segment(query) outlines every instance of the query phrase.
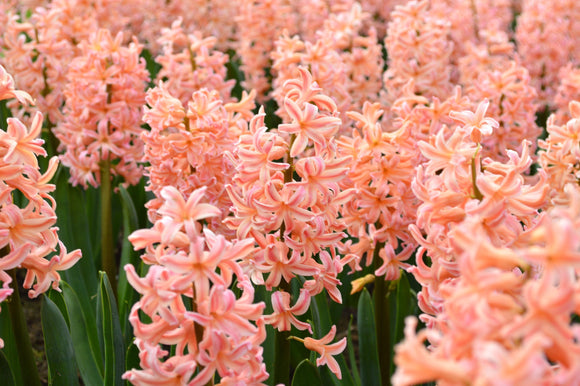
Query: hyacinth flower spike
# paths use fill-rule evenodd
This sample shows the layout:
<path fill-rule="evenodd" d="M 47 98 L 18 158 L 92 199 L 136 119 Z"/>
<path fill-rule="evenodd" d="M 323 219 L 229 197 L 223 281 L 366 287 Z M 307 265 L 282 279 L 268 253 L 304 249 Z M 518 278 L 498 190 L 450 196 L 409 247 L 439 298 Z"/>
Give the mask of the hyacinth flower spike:
<path fill-rule="evenodd" d="M 11 296 L 8 306 L 22 374 L 23 382 L 30 385 L 41 385 L 20 301 L 16 278 L 16 268 L 22 268 L 27 270 L 23 286 L 29 289 L 28 296 L 34 299 L 51 288 L 59 291 L 60 271 L 68 269 L 81 258 L 81 250 L 69 252 L 59 239 L 55 225 L 57 217 L 55 211 L 56 203 L 49 193 L 55 190 L 55 186 L 49 183 L 56 171 L 59 160 L 55 157 L 49 161 L 48 170 L 43 174 L 39 171 L 38 156 L 46 156 L 43 140 L 38 138 L 42 129 L 43 115 L 37 111 L 31 119 L 29 128 L 18 118 L 8 118 L 5 126 L 0 129 L 0 158 L 2 162 L 0 169 L 0 247 L 0 278 L 2 285 L 0 292 L 0 303 Z M 0 99 L 15 98 L 22 103 L 31 103 L 32 99 L 26 92 L 15 90 L 12 77 L 0 65 Z M 13 198 L 18 192 L 26 199 L 21 208 Z M 58 254 L 49 259 L 45 258 L 58 250 Z M 0 349 L 5 345 L 0 338 Z"/>

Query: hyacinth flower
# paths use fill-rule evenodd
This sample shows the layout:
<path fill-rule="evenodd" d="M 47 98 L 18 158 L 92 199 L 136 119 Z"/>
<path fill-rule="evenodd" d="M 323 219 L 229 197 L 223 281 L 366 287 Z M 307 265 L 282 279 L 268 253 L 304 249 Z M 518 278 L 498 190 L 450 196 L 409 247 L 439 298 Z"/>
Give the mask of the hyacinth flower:
<path fill-rule="evenodd" d="M 567 66 L 569 62 L 576 64 L 580 56 L 578 48 L 578 28 L 575 21 L 579 15 L 580 9 L 579 4 L 558 0 L 546 3 L 538 0 L 527 0 L 522 2 L 522 11 L 518 19 L 515 36 L 519 54 L 523 65 L 529 70 L 532 85 L 537 89 L 540 103 L 550 107 L 554 106 L 556 92 L 559 84 L 558 79 L 560 70 Z M 548 21 L 542 16 L 546 14 L 553 15 Z"/>
<path fill-rule="evenodd" d="M 284 86 L 284 108 L 289 119 L 269 132 L 265 126 L 263 109 L 251 119 L 248 132 L 242 134 L 231 156 L 236 169 L 232 184 L 226 187 L 233 204 L 232 209 L 234 216 L 226 218 L 225 223 L 235 230 L 238 238 L 252 237 L 258 246 L 257 250 L 240 264 L 255 285 L 264 285 L 271 294 L 275 313 L 264 316 L 266 321 L 277 328 L 276 351 L 279 355 L 276 359 L 273 377 L 275 383 L 289 383 L 289 358 L 283 356 L 289 353 L 289 337 L 291 326 L 301 330 L 311 328 L 295 317 L 304 313 L 311 298 L 325 290 L 335 302 L 341 302 L 338 275 L 352 257 L 339 255 L 337 248 L 344 236 L 344 223 L 338 216 L 338 208 L 348 200 L 353 191 L 343 191 L 338 184 L 344 177 L 350 158 L 339 156 L 333 137 L 341 124 L 335 102 L 323 92 L 305 68 L 299 66 L 297 77 L 287 81 Z M 301 288 L 299 298 L 293 301 L 290 296 L 293 281 Z M 306 346 L 324 355 L 319 345 Z M 332 365 L 331 370 L 340 378 L 340 371 Z M 318 363 L 334 363 L 326 358 Z M 331 337 L 322 344 L 330 343 Z M 314 331 L 321 336 L 322 331 Z"/>
<path fill-rule="evenodd" d="M 155 61 L 162 66 L 156 76 L 157 83 L 164 80 L 164 86 L 169 93 L 186 105 L 192 93 L 204 88 L 217 91 L 223 103 L 233 102 L 233 98 L 229 96 L 236 80 L 226 80 L 227 71 L 226 67 L 229 57 L 215 48 L 218 39 L 214 36 L 206 37 L 199 31 L 189 34 L 185 32 L 181 17 L 173 22 L 170 28 L 161 29 L 161 35 L 156 41 L 161 47 L 161 53 L 155 57 Z"/>
<path fill-rule="evenodd" d="M 419 306 L 426 314 L 422 319 L 430 324 L 437 323 L 436 315 L 441 311 L 440 285 L 452 280 L 458 276 L 458 263 L 454 256 L 449 231 L 470 216 L 480 216 L 487 225 L 487 235 L 495 245 L 507 245 L 525 230 L 521 224 L 529 227 L 534 223 L 538 210 L 545 204 L 547 196 L 546 175 L 542 171 L 534 184 L 528 183 L 524 177 L 532 161 L 530 154 L 530 144 L 524 141 L 521 154 L 511 150 L 507 150 L 508 161 L 504 163 L 487 158 L 481 159 L 478 141 L 485 141 L 486 136 L 491 135 L 498 124 L 494 119 L 484 117 L 489 102 L 481 102 L 475 113 L 468 111 L 450 113 L 451 117 L 461 124 L 453 129 L 446 127 L 428 142 L 418 142 L 421 153 L 429 160 L 423 165 L 419 166 L 412 187 L 415 194 L 422 202 L 417 211 L 417 221 L 408 228 L 420 246 L 416 255 L 417 266 L 408 269 L 423 287 L 418 296 Z M 432 260 L 430 268 L 425 262 L 427 256 Z"/>
<path fill-rule="evenodd" d="M 426 325 L 425 330 L 415 333 L 416 320 L 408 320 L 404 341 L 396 349 L 395 361 L 397 370 L 393 378 L 393 384 L 407 385 L 435 380 L 443 382 L 460 383 L 468 379 L 484 383 L 489 377 L 522 383 L 538 383 L 537 372 L 531 371 L 542 357 L 538 350 L 545 350 L 545 339 L 531 336 L 514 344 L 510 340 L 513 332 L 503 333 L 527 307 L 520 295 L 527 283 L 541 278 L 541 267 L 524 256 L 530 252 L 520 252 L 519 247 L 534 249 L 526 242 L 541 224 L 540 210 L 546 206 L 548 189 L 545 172 L 541 171 L 533 185 L 524 176 L 531 163 L 530 144 L 523 141 L 521 154 L 508 149 L 506 162 L 480 158 L 479 145 L 499 124 L 486 116 L 488 101 L 483 101 L 475 112 L 453 112 L 449 115 L 460 124 L 454 128 L 442 130 L 428 142 L 419 142 L 419 148 L 428 161 L 418 168 L 412 189 L 422 202 L 418 209 L 416 225 L 410 225 L 410 231 L 420 245 L 416 258 L 417 266 L 408 269 L 423 287 L 418 296 L 419 306 L 424 313 L 420 318 Z M 432 364 L 419 371 L 419 362 Z M 503 365 L 521 362 L 521 366 Z M 553 283 L 555 278 L 545 278 Z M 425 261 L 431 259 L 430 267 Z M 423 344 L 428 341 L 428 350 Z"/>
<path fill-rule="evenodd" d="M 157 87 L 150 89 L 147 93 L 143 119 L 152 129 L 141 136 L 145 146 L 143 159 L 149 163 L 144 172 L 149 178 L 146 189 L 154 193 L 155 197 L 146 204 L 149 211 L 149 218 L 153 223 L 158 215 L 157 210 L 164 201 L 160 191 L 166 186 L 173 186 L 187 197 L 196 189 L 206 186 L 205 200 L 221 208 L 229 208 L 232 204 L 226 190 L 226 185 L 230 183 L 235 170 L 224 154 L 233 150 L 235 142 L 248 123 L 254 104 L 254 92 L 248 94 L 244 93 L 241 100 L 224 103 L 217 90 L 203 88 L 191 94 L 188 101 L 185 105 L 167 90 L 165 83 L 161 82 Z M 218 215 L 207 219 L 208 227 L 214 231 L 230 235 L 233 232 L 223 225 L 222 220 L 229 214 L 227 209 Z"/>
<path fill-rule="evenodd" d="M 569 184 L 577 184 L 580 179 L 580 146 L 578 142 L 578 138 L 580 134 L 580 102 L 574 101 L 569 102 L 569 114 L 571 117 L 565 124 L 558 124 L 556 121 L 558 114 L 554 114 L 548 118 L 547 125 L 548 137 L 544 140 L 539 140 L 538 145 L 540 149 L 539 154 L 539 162 L 543 169 L 547 173 L 550 189 L 550 194 L 551 200 L 555 203 L 564 204 L 568 198 L 568 195 L 564 193 L 564 187 Z"/>
<path fill-rule="evenodd" d="M 129 283 L 143 296 L 133 306 L 129 319 L 133 327 L 137 346 L 140 351 L 140 369 L 133 369 L 125 373 L 123 378 L 136 385 L 171 384 L 213 384 L 214 375 L 218 374 L 223 384 L 261 384 L 268 376 L 263 362 L 261 345 L 266 336 L 263 312 L 264 303 L 254 301 L 254 289 L 241 264 L 255 249 L 253 239 L 247 238 L 229 242 L 224 236 L 216 234 L 203 225 L 203 221 L 222 214 L 216 206 L 202 202 L 207 189 L 203 187 L 192 192 L 187 199 L 175 187 L 167 186 L 160 191 L 164 199 L 152 228 L 136 231 L 129 238 L 136 249 L 145 249 L 142 260 L 151 267 L 144 278 L 139 277 L 132 265 L 125 266 Z M 233 286 L 241 295 L 236 296 Z M 172 346 L 171 354 L 165 349 Z"/>
<path fill-rule="evenodd" d="M 27 90 L 36 101 L 35 107 L 45 115 L 49 130 L 58 122 L 63 119 L 61 107 L 64 101 L 63 91 L 66 83 L 66 74 L 68 65 L 78 52 L 73 40 L 83 38 L 70 28 L 71 20 L 66 17 L 70 15 L 62 1 L 56 1 L 46 8 L 39 8 L 32 12 L 29 18 L 23 16 L 24 12 L 17 12 L 13 7 L 8 13 L 8 18 L 2 40 L 2 50 L 4 54 L 0 61 L 15 78 L 16 85 L 22 89 Z M 23 110 L 30 112 L 32 110 L 26 106 L 8 103 L 14 115 L 21 115 Z M 92 24 L 89 17 L 83 19 L 86 23 L 85 28 Z"/>
<path fill-rule="evenodd" d="M 108 30 L 100 29 L 78 45 L 82 53 L 70 63 L 67 75 L 68 82 L 64 90 L 65 102 L 63 113 L 65 118 L 54 128 L 53 132 L 60 142 L 58 149 L 62 154 L 60 158 L 64 166 L 70 169 L 70 181 L 74 186 L 79 185 L 86 189 L 90 185 L 96 188 L 100 186 L 101 198 L 101 248 L 102 266 L 112 283 L 112 287 L 116 288 L 117 268 L 113 253 L 114 249 L 111 219 L 111 176 L 122 176 L 124 185 L 134 185 L 140 181 L 143 171 L 139 163 L 143 150 L 143 143 L 139 137 L 142 131 L 141 124 L 141 111 L 145 98 L 145 87 L 149 79 L 144 60 L 140 57 L 141 45 L 135 40 L 127 46 L 123 45 L 121 32 L 114 37 Z"/>
<path fill-rule="evenodd" d="M 335 102 L 343 120 L 343 127 L 348 127 L 349 119 L 345 114 L 348 110 L 361 108 L 364 101 L 374 102 L 378 100 L 382 84 L 381 76 L 383 65 L 382 52 L 374 28 L 367 31 L 363 28 L 370 15 L 362 11 L 360 4 L 355 3 L 349 7 L 332 13 L 321 25 L 314 36 L 308 37 L 308 30 L 303 31 L 301 39 L 298 35 L 290 36 L 287 30 L 275 41 L 276 49 L 271 55 L 273 60 L 272 68 L 275 72 L 272 96 L 276 99 L 278 106 L 283 106 L 284 95 L 282 85 L 289 79 L 293 77 L 298 66 L 308 67 L 317 83 Z M 285 108 L 280 107 L 277 114 L 285 118 Z"/>
<path fill-rule="evenodd" d="M 578 225 L 580 192 L 576 184 L 567 184 L 561 194 L 567 197 L 565 206 L 557 204 L 541 214 L 533 226 L 518 235 L 508 245 L 499 245 L 487 236 L 487 225 L 480 216 L 469 217 L 453 229 L 449 236 L 454 245 L 453 252 L 458 264 L 458 278 L 441 283 L 440 293 L 442 305 L 436 324 L 415 332 L 417 319 L 411 318 L 407 321 L 405 339 L 396 349 L 397 370 L 392 381 L 397 385 L 410 385 L 422 382 L 461 383 L 467 380 L 476 384 L 575 384 L 580 370 L 578 336 L 578 324 L 574 315 L 578 312 L 578 281 L 576 273 L 580 261 Z"/>
<path fill-rule="evenodd" d="M 275 39 L 286 27 L 292 35 L 295 31 L 297 17 L 288 2 L 281 0 L 244 0 L 239 3 L 238 15 L 235 19 L 238 32 L 238 42 L 236 50 L 241 59 L 240 69 L 246 76 L 243 84 L 244 88 L 256 90 L 259 101 L 263 101 L 270 91 L 271 86 L 265 70 L 271 67 L 270 51 L 273 51 Z"/>
<path fill-rule="evenodd" d="M 385 46 L 389 54 L 388 67 L 383 76 L 383 80 L 386 91 L 383 97 L 385 105 L 391 105 L 401 94 L 402 87 L 412 78 L 414 87 L 413 93 L 427 97 L 435 96 L 444 99 L 452 93 L 450 57 L 453 47 L 448 37 L 451 30 L 449 22 L 438 17 L 430 1 L 423 0 L 421 1 L 411 1 L 404 5 L 397 6 L 391 15 L 392 20 L 388 25 L 387 35 L 385 39 Z"/>
<path fill-rule="evenodd" d="M 0 130 L 0 155 L 2 162 L 0 169 L 0 266 L 0 278 L 2 285 L 0 292 L 0 303 L 11 297 L 8 305 L 16 340 L 18 344 L 17 348 L 22 369 L 27 369 L 23 373 L 23 379 L 29 384 L 40 384 L 22 311 L 17 287 L 15 270 L 20 267 L 28 270 L 22 286 L 29 289 L 28 296 L 34 299 L 51 288 L 58 290 L 60 276 L 58 272 L 70 268 L 81 258 L 81 250 L 69 252 L 59 240 L 56 227 L 55 200 L 49 195 L 56 187 L 49 183 L 57 169 L 58 160 L 55 156 L 50 160 L 48 168 L 44 174 L 40 172 L 37 157 L 46 155 L 40 135 L 43 119 L 42 113 L 38 112 L 33 116 L 29 128 L 17 118 L 7 118 L 5 129 Z M 16 98 L 19 103 L 32 103 L 33 99 L 25 92 L 14 89 L 14 81 L 4 68 L 0 66 L 0 100 Z M 0 338 L 0 348 L 5 345 Z"/>
<path fill-rule="evenodd" d="M 426 160 L 419 150 L 418 142 L 429 138 L 453 123 L 449 113 L 454 110 L 462 110 L 472 105 L 471 101 L 462 94 L 459 87 L 448 99 L 440 100 L 436 97 L 429 98 L 416 94 L 413 80 L 409 80 L 390 108 L 386 108 L 377 103 L 365 103 L 361 111 L 350 111 L 346 114 L 354 123 L 351 136 L 343 135 L 337 141 L 340 154 L 353 158 L 346 178 L 339 183 L 343 189 L 354 189 L 358 194 L 342 206 L 341 214 L 347 225 L 347 232 L 352 238 L 341 247 L 341 252 L 355 256 L 349 263 L 352 270 L 361 270 L 365 267 L 372 267 L 372 273 L 352 283 L 354 292 L 362 290 L 366 284 L 374 283 L 373 290 L 375 323 L 382 374 L 382 379 L 388 379 L 392 356 L 390 350 L 392 337 L 387 322 L 389 315 L 388 293 L 396 288 L 402 271 L 410 268 L 408 261 L 418 244 L 408 227 L 416 222 L 419 202 L 412 188 L 412 182 L 418 167 Z"/>
<path fill-rule="evenodd" d="M 3 54 L 0 61 L 14 77 L 17 87 L 28 91 L 36 102 L 36 108 L 45 115 L 47 128 L 50 130 L 64 119 L 62 107 L 66 98 L 64 91 L 68 82 L 67 75 L 69 66 L 74 58 L 82 54 L 78 43 L 89 38 L 99 28 L 107 28 L 115 34 L 125 28 L 139 17 L 129 6 L 131 2 L 118 2 L 106 1 L 97 3 L 84 0 L 54 0 L 56 1 L 19 2 L 7 10 L 7 20 L 1 43 Z M 13 113 L 17 114 L 19 109 L 27 109 L 23 106 L 14 105 Z"/>

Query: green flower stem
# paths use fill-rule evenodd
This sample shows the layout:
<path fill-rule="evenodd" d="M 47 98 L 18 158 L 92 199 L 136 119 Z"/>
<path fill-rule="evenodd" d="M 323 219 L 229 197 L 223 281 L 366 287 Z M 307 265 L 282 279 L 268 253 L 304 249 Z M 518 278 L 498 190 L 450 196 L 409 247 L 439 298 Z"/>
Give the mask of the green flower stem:
<path fill-rule="evenodd" d="M 273 374 L 274 385 L 282 384 L 289 385 L 290 383 L 290 331 L 283 331 L 275 330 L 275 356 Z M 296 137 L 295 134 L 292 134 L 287 154 L 287 162 L 289 163 L 289 167 L 284 171 L 284 183 L 289 183 L 293 181 L 293 174 L 294 170 L 293 159 L 290 155 L 290 150 Z M 282 278 L 278 289 L 291 294 L 291 285 Z M 283 221 L 279 231 L 279 236 L 282 241 L 284 240 L 284 236 L 286 225 Z M 290 258 L 291 251 L 292 250 L 287 251 Z"/>
<path fill-rule="evenodd" d="M 202 342 L 204 333 L 204 327 L 196 322 L 192 322 L 194 323 L 194 328 L 197 344 L 199 345 L 200 342 Z M 192 292 L 193 296 L 191 300 L 191 308 L 193 312 L 197 312 L 198 310 L 197 303 L 197 299 L 195 285 L 192 285 Z M 214 385 L 214 381 L 213 376 L 206 384 L 205 386 L 212 386 Z M 200 371 L 204 368 L 200 368 L 199 371 Z"/>
<path fill-rule="evenodd" d="M 286 386 L 290 384 L 290 331 L 283 331 L 275 330 L 275 356 L 273 374 L 274 385 L 282 384 Z M 291 289 L 289 284 L 282 277 L 280 284 L 279 289 L 289 293 Z"/>
<path fill-rule="evenodd" d="M 11 288 L 14 290 L 8 302 L 8 307 L 13 331 L 16 343 L 22 378 L 24 385 L 40 386 L 41 383 L 32 348 L 25 319 L 24 316 L 16 278 L 16 268 L 9 271 L 12 278 Z M 1 254 L 5 255 L 7 250 L 3 249 Z"/>
<path fill-rule="evenodd" d="M 111 202 L 112 200 L 110 160 L 106 159 L 101 162 L 100 168 L 101 180 L 100 192 L 101 206 L 101 248 L 102 268 L 106 273 L 111 284 L 115 297 L 117 294 L 117 270 L 114 253 L 112 214 Z"/>
<path fill-rule="evenodd" d="M 383 276 L 376 278 L 374 282 L 374 289 L 373 293 L 374 309 L 375 324 L 377 344 L 382 385 L 390 385 L 391 348 L 390 325 L 389 305 L 388 296 L 388 285 Z M 379 255 L 380 250 L 384 248 L 385 242 L 378 242 L 375 248 L 373 257 L 375 271 L 383 264 Z"/>

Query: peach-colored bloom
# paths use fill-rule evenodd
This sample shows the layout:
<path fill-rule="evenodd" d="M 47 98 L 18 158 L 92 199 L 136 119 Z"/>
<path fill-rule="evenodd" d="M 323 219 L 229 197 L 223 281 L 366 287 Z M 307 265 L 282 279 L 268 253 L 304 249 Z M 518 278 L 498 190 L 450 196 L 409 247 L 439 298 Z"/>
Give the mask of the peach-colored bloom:
<path fill-rule="evenodd" d="M 499 124 L 493 118 L 485 117 L 486 112 L 489 105 L 489 101 L 485 100 L 479 104 L 475 113 L 470 111 L 458 112 L 450 112 L 450 117 L 464 124 L 463 130 L 467 131 L 471 135 L 471 139 L 475 142 L 481 142 L 482 135 L 487 136 L 491 135 L 494 129 L 498 127 Z"/>
<path fill-rule="evenodd" d="M 71 168 L 71 182 L 87 188 L 89 182 L 96 187 L 100 179 L 99 162 L 106 160 L 111 161 L 111 173 L 123 176 L 126 184 L 136 184 L 142 176 L 142 167 L 138 165 L 144 144 L 138 137 L 143 130 L 140 126 L 141 118 L 141 107 L 144 103 L 146 83 L 149 81 L 144 59 L 139 57 L 141 47 L 136 40 L 125 47 L 122 43 L 123 36 L 120 32 L 114 38 L 109 31 L 101 28 L 80 44 L 82 53 L 70 63 L 67 76 L 69 81 L 64 91 L 65 100 L 64 117 L 54 130 L 56 137 L 61 141 L 59 149 L 65 153 L 61 158 L 63 164 Z"/>
<path fill-rule="evenodd" d="M 326 335 L 320 339 L 314 339 L 307 336 L 304 340 L 304 344 L 307 349 L 317 352 L 320 356 L 316 361 L 317 365 L 320 366 L 326 364 L 332 372 L 336 375 L 338 379 L 342 379 L 342 376 L 340 368 L 333 356 L 342 353 L 346 347 L 347 342 L 346 337 L 337 342 L 332 343 L 336 333 L 336 326 L 333 325 L 327 335 Z"/>
<path fill-rule="evenodd" d="M 58 237 L 56 223 L 56 203 L 50 194 L 56 188 L 49 182 L 56 171 L 59 160 L 55 157 L 49 161 L 48 169 L 43 175 L 39 170 L 37 156 L 46 156 L 46 150 L 42 147 L 44 143 L 39 137 L 44 116 L 39 112 L 35 112 L 29 127 L 17 118 L 8 118 L 6 131 L 0 130 L 0 188 L 0 245 L 5 251 L 5 255 L 0 257 L 0 278 L 2 285 L 0 292 L 0 303 L 12 294 L 13 290 L 9 285 L 13 279 L 4 271 L 17 268 L 23 268 L 27 270 L 23 286 L 29 289 L 29 297 L 36 297 L 45 292 L 51 287 L 58 291 L 60 276 L 58 272 L 69 268 L 81 258 L 81 250 L 76 250 L 69 253 Z M 15 90 L 7 72 L 0 66 L 0 85 L 5 86 L 0 95 L 0 99 L 18 98 L 18 102 L 31 102 L 30 96 L 23 91 Z M 26 199 L 21 207 L 17 206 L 13 200 L 13 195 L 18 191 Z M 57 255 L 46 258 L 58 251 Z M 4 344 L 0 338 L 0 347 Z"/>
<path fill-rule="evenodd" d="M 311 297 L 306 290 L 302 289 L 298 298 L 294 306 L 290 306 L 290 294 L 283 291 L 277 291 L 272 294 L 272 300 L 273 314 L 264 317 L 264 322 L 271 325 L 280 331 L 290 331 L 292 326 L 300 330 L 308 329 L 311 334 L 312 332 L 312 328 L 310 324 L 297 319 L 295 315 L 301 315 L 307 312 L 310 305 Z"/>
<path fill-rule="evenodd" d="M 142 260 L 151 266 L 143 279 L 139 277 L 132 266 L 125 267 L 129 282 L 143 296 L 132 308 L 129 318 L 140 349 L 141 370 L 134 369 L 124 373 L 124 378 L 138 384 L 152 382 L 157 378 L 171 384 L 181 382 L 206 383 L 216 372 L 222 377 L 229 377 L 240 382 L 257 383 L 266 379 L 268 375 L 263 364 L 261 343 L 265 340 L 265 328 L 262 314 L 265 304 L 254 300 L 254 290 L 241 266 L 241 262 L 253 253 L 255 248 L 252 239 L 243 239 L 231 242 L 222 235 L 217 235 L 201 224 L 204 220 L 222 214 L 219 209 L 205 201 L 206 188 L 195 189 L 186 200 L 185 195 L 174 187 L 168 186 L 161 189 L 162 203 L 153 217 L 155 221 L 152 229 L 138 231 L 128 237 L 136 249 L 145 249 Z M 174 346 L 173 355 L 161 350 L 160 344 Z M 237 297 L 231 287 L 234 282 L 242 294 Z M 194 370 L 201 365 L 202 369 L 191 379 Z M 148 316 L 147 322 L 142 320 L 140 312 Z M 187 309 L 186 302 L 194 306 Z"/>

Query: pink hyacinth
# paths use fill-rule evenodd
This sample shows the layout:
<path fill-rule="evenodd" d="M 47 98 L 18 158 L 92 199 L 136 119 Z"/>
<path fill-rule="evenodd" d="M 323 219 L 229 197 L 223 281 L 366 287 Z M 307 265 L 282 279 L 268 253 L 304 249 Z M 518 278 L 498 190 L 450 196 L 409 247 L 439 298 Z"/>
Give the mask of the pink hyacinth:
<path fill-rule="evenodd" d="M 265 305 L 254 301 L 254 289 L 239 264 L 254 251 L 253 240 L 244 238 L 234 242 L 227 241 L 223 236 L 215 234 L 201 224 L 200 220 L 218 216 L 221 212 L 216 206 L 200 202 L 206 191 L 205 187 L 194 191 L 186 202 L 182 193 L 173 187 L 165 187 L 161 191 L 164 200 L 152 228 L 135 231 L 129 238 L 137 249 L 146 249 L 142 260 L 151 266 L 144 278 L 139 277 L 131 264 L 125 267 L 129 282 L 143 297 L 134 305 L 129 318 L 134 330 L 140 352 L 140 369 L 132 369 L 122 376 L 134 384 L 149 384 L 153 379 L 162 380 L 169 384 L 205 384 L 217 374 L 223 379 L 234 379 L 240 382 L 259 383 L 268 377 L 263 361 L 261 344 L 266 336 L 262 313 Z M 162 349 L 161 345 L 171 345 L 175 347 L 173 356 Z M 242 295 L 236 296 L 231 288 L 234 280 Z M 186 302 L 194 305 L 188 310 Z M 139 314 L 148 316 L 146 321 Z"/>
<path fill-rule="evenodd" d="M 263 107 L 251 120 L 248 132 L 244 133 L 230 156 L 237 170 L 227 190 L 233 203 L 232 210 L 234 216 L 226 218 L 225 224 L 235 230 L 238 238 L 252 236 L 259 248 L 241 264 L 254 284 L 264 284 L 268 290 L 275 291 L 272 297 L 274 313 L 265 317 L 265 321 L 281 331 L 289 330 L 291 324 L 301 329 L 310 329 L 310 325 L 296 317 L 304 314 L 311 297 L 326 290 L 334 301 L 341 302 L 338 276 L 352 257 L 339 255 L 338 248 L 344 235 L 345 225 L 338 215 L 339 208 L 352 196 L 352 190 L 341 190 L 339 183 L 343 178 L 350 158 L 338 155 L 334 136 L 342 122 L 337 116 L 337 107 L 333 100 L 324 94 L 307 69 L 298 66 L 299 77 L 287 81 L 283 88 L 285 95 L 283 106 L 287 119 L 275 129 L 269 131 L 265 128 Z M 293 301 L 289 296 L 289 286 L 298 276 L 305 277 L 299 298 Z M 318 363 L 329 363 L 333 372 L 338 373 L 329 358 Z M 322 354 L 318 346 L 310 346 Z M 336 350 L 345 348 L 336 346 Z"/>
<path fill-rule="evenodd" d="M 46 156 L 46 152 L 42 146 L 44 142 L 38 138 L 41 131 L 43 118 L 41 113 L 36 112 L 29 128 L 16 118 L 8 118 L 6 131 L 0 129 L 0 156 L 3 162 L 0 168 L 0 205 L 3 209 L 0 213 L 0 247 L 2 251 L 0 258 L 0 278 L 2 285 L 0 292 L 0 303 L 14 292 L 10 285 L 12 278 L 5 272 L 17 268 L 25 268 L 27 272 L 23 286 L 29 289 L 29 297 L 34 298 L 52 288 L 58 290 L 60 276 L 58 272 L 69 268 L 81 258 L 81 250 L 68 252 L 65 246 L 58 240 L 55 209 L 56 204 L 50 194 L 56 187 L 49 183 L 57 169 L 58 161 L 56 157 L 50 160 L 48 169 L 43 175 L 39 169 L 37 156 Z M 23 102 L 32 102 L 31 96 L 20 90 L 15 90 L 11 76 L 0 65 L 0 99 L 16 98 Z M 12 195 L 18 191 L 29 201 L 22 207 L 14 203 Z M 58 247 L 58 253 L 49 259 L 45 258 L 56 252 Z M 0 338 L 0 348 L 4 344 Z"/>
<path fill-rule="evenodd" d="M 64 109 L 65 119 L 54 129 L 54 133 L 61 142 L 58 149 L 64 153 L 61 157 L 62 163 L 70 168 L 72 183 L 87 188 L 89 184 L 95 187 L 99 185 L 101 176 L 100 164 L 109 161 L 112 174 L 122 176 L 127 184 L 136 184 L 142 176 L 142 168 L 138 163 L 142 155 L 143 144 L 139 137 L 141 131 L 141 107 L 144 103 L 146 82 L 149 81 L 144 59 L 138 57 L 142 48 L 135 40 L 127 46 L 122 45 L 122 35 L 118 34 L 113 38 L 108 30 L 101 29 L 80 44 L 82 53 L 71 62 L 67 76 L 69 81 L 64 92 L 66 100 Z"/>

